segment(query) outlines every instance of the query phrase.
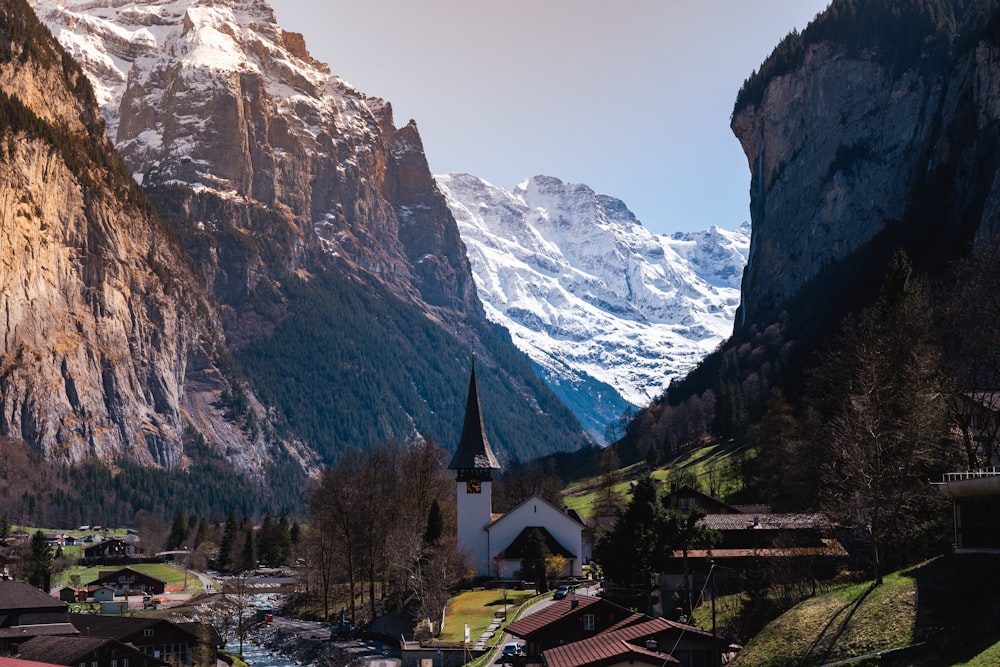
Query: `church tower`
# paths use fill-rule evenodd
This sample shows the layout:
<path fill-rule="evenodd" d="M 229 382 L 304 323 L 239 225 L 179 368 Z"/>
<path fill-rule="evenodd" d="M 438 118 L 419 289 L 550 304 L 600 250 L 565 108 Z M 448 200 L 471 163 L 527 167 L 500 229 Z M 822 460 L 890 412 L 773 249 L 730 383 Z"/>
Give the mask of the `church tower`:
<path fill-rule="evenodd" d="M 492 521 L 492 502 L 491 491 L 492 471 L 501 467 L 491 449 L 486 436 L 476 382 L 475 367 L 473 361 L 463 428 L 459 444 L 448 468 L 457 472 L 457 534 L 459 546 L 472 554 L 472 564 L 478 575 L 488 575 L 490 571 L 490 556 L 489 535 L 485 527 Z"/>

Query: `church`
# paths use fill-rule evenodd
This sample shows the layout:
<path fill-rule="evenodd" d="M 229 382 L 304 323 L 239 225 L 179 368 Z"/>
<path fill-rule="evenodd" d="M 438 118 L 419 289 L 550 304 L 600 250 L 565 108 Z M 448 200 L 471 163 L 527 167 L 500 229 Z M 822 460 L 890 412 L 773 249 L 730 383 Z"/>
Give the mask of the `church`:
<path fill-rule="evenodd" d="M 459 546 L 469 554 L 477 575 L 483 577 L 512 578 L 521 568 L 522 552 L 533 529 L 540 529 L 550 553 L 567 559 L 562 576 L 582 577 L 583 531 L 584 525 L 577 515 L 557 508 L 538 495 L 532 496 L 504 514 L 493 514 L 491 493 L 493 473 L 501 468 L 487 439 L 473 365 L 470 381 L 463 428 L 458 447 L 447 468 L 456 471 L 457 495 L 457 534 Z"/>

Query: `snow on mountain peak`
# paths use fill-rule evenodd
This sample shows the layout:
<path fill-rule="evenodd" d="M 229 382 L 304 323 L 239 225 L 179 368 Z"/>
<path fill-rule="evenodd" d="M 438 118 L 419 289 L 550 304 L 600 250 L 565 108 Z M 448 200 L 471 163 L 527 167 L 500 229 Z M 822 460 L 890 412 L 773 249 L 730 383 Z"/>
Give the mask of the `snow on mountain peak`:
<path fill-rule="evenodd" d="M 180 68 L 186 95 L 202 89 L 207 99 L 221 81 L 248 73 L 262 76 L 267 94 L 296 120 L 291 130 L 299 135 L 320 134 L 327 123 L 351 123 L 360 107 L 370 107 L 367 112 L 378 112 L 385 104 L 382 100 L 366 97 L 309 56 L 300 35 L 283 31 L 277 24 L 273 9 L 266 0 L 33 0 L 34 10 L 65 48 L 81 63 L 90 75 L 109 135 L 121 151 L 162 156 L 165 147 L 176 158 L 197 148 L 197 134 L 204 130 L 205 118 L 190 118 L 185 133 L 185 118 L 176 123 L 153 122 L 141 128 L 120 127 L 120 104 L 145 105 L 155 109 L 171 91 L 147 85 L 166 71 Z M 130 98 L 130 94 L 146 93 L 141 99 Z M 262 101 L 247 99 L 248 105 Z M 144 164 L 141 172 L 153 164 Z"/>
<path fill-rule="evenodd" d="M 690 369 L 730 333 L 739 299 L 739 281 L 749 248 L 749 227 L 733 231 L 713 227 L 706 231 L 660 236 L 646 230 L 621 200 L 596 193 L 586 185 L 565 183 L 548 175 L 529 178 L 508 191 L 467 173 L 435 176 L 460 227 L 487 316 L 509 328 L 516 345 L 528 354 L 555 388 L 561 382 L 579 390 L 589 383 L 611 388 L 632 405 L 643 405 L 663 391 L 671 379 Z M 589 411 L 605 413 L 598 419 L 581 418 L 592 427 L 616 417 L 621 407 L 604 392 L 589 403 Z M 608 411 L 601 403 L 616 406 Z"/>

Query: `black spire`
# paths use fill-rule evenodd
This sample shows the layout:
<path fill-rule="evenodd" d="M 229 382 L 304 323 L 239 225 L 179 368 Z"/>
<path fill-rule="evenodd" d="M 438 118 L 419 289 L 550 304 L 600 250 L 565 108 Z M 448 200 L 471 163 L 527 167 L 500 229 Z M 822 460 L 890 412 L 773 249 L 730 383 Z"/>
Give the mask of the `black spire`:
<path fill-rule="evenodd" d="M 484 472 L 488 477 L 490 470 L 501 468 L 489 444 L 486 436 L 478 394 L 475 371 L 474 358 L 470 380 L 463 429 L 458 447 L 448 467 L 459 472 L 460 477 L 474 470 L 483 472 L 471 475 L 475 477 L 482 477 Z"/>

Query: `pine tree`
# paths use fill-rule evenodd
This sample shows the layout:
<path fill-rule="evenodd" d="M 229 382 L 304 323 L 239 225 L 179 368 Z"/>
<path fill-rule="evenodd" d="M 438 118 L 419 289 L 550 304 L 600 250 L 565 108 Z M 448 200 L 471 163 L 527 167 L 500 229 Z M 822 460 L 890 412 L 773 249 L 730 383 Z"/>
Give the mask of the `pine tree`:
<path fill-rule="evenodd" d="M 34 533 L 30 543 L 31 553 L 28 571 L 28 583 L 48 593 L 51 587 L 51 579 L 53 572 L 53 552 L 43 532 L 39 530 Z"/>

